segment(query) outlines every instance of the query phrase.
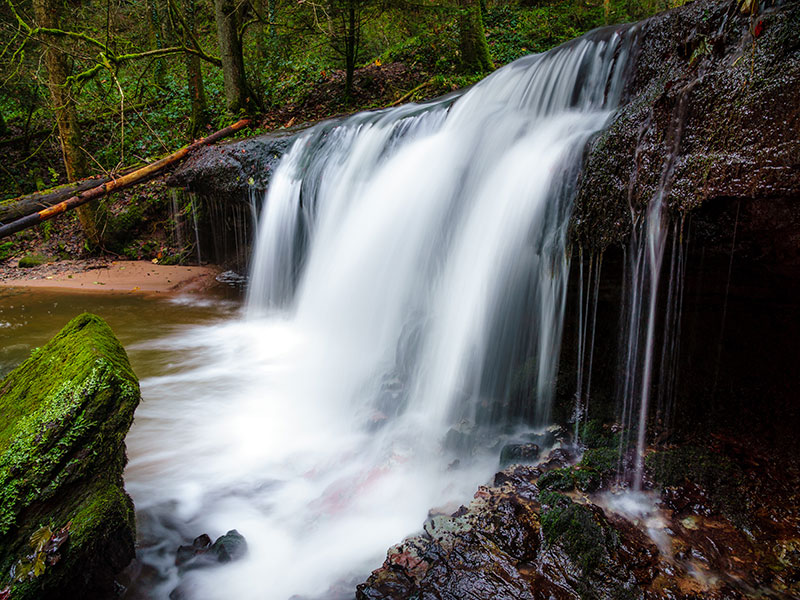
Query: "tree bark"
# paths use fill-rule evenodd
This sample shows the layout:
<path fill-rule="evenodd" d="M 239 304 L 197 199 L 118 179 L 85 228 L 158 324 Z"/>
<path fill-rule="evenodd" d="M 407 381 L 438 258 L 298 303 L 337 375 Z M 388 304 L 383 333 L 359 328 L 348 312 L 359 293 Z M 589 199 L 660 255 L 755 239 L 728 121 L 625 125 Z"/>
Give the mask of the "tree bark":
<path fill-rule="evenodd" d="M 207 121 L 207 106 L 201 64 L 199 57 L 186 53 L 185 57 L 187 69 L 187 85 L 191 103 L 191 116 L 189 138 L 193 139 L 198 136 Z M 184 43 L 188 45 L 188 37 L 195 34 L 196 13 L 194 0 L 183 0 L 186 26 L 189 30 L 184 37 Z"/>
<path fill-rule="evenodd" d="M 486 42 L 480 6 L 477 0 L 457 0 L 460 11 L 458 22 L 459 26 L 461 58 L 464 71 L 472 73 L 483 73 L 492 71 L 494 67 L 489 54 L 488 46 Z"/>
<path fill-rule="evenodd" d="M 68 180 L 75 181 L 84 178 L 88 173 L 87 161 L 82 146 L 82 137 L 74 98 L 67 80 L 70 70 L 67 58 L 61 47 L 62 40 L 52 36 L 44 47 L 44 61 L 48 74 L 48 84 L 58 128 L 63 157 Z M 33 4 L 35 16 L 39 26 L 51 28 L 61 28 L 61 3 L 57 0 L 34 0 Z M 78 212 L 79 219 L 85 235 L 91 244 L 96 245 L 100 243 L 96 219 L 97 203 L 84 205 Z"/>
<path fill-rule="evenodd" d="M 252 105 L 248 97 L 241 42 L 238 32 L 240 18 L 236 0 L 214 0 L 216 28 L 224 79 L 226 103 L 227 110 L 233 114 L 250 110 Z"/>

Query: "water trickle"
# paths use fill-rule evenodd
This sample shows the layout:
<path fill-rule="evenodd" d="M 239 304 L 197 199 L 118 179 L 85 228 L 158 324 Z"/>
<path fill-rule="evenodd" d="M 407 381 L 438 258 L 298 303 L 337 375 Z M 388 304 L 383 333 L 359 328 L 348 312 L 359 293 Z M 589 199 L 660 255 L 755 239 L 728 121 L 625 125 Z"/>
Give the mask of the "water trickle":
<path fill-rule="evenodd" d="M 585 141 L 605 124 L 619 99 L 634 35 L 627 28 L 601 30 L 543 55 L 526 57 L 494 73 L 459 97 L 356 116 L 315 126 L 298 138 L 274 174 L 260 214 L 245 318 L 153 343 L 158 348 L 185 353 L 195 366 L 177 364 L 163 377 L 142 382 L 145 395 L 164 394 L 170 403 L 144 402 L 130 437 L 129 487 L 146 522 L 175 546 L 203 531 L 215 536 L 235 527 L 248 538 L 250 558 L 220 570 L 187 573 L 182 584 L 199 597 L 286 598 L 294 594 L 319 595 L 338 580 L 356 581 L 379 563 L 387 547 L 418 528 L 430 508 L 454 499 L 462 503 L 497 467 L 497 442 L 499 429 L 548 424 L 557 370 L 570 259 L 565 241 Z M 141 552 L 144 561 L 161 570 L 166 591 L 178 577 L 162 543 Z M 452 426 L 475 442 L 462 445 L 461 466 L 448 469 L 454 453 L 442 448 Z M 515 404 L 508 390 L 525 365 L 529 368 L 531 394 Z M 587 336 L 594 327 L 594 308 L 587 310 Z M 596 302 L 599 258 L 592 269 Z M 165 450 L 162 436 L 169 430 L 173 443 Z"/>
<path fill-rule="evenodd" d="M 589 413 L 597 317 L 597 307 L 599 299 L 599 286 L 602 263 L 602 253 L 596 255 L 590 254 L 588 263 L 586 289 L 584 294 L 584 269 L 583 252 L 582 247 L 579 251 L 579 286 L 578 339 L 577 374 L 574 415 L 575 427 L 574 435 L 576 444 L 580 443 L 581 424 L 585 421 Z"/>
<path fill-rule="evenodd" d="M 634 492 L 642 489 L 648 418 L 650 414 L 650 400 L 653 389 L 653 369 L 656 351 L 656 324 L 661 315 L 659 308 L 659 289 L 662 275 L 661 270 L 667 240 L 669 219 L 666 202 L 671 190 L 673 175 L 682 140 L 690 92 L 697 82 L 693 81 L 679 91 L 679 97 L 672 119 L 672 125 L 667 143 L 667 156 L 662 171 L 658 189 L 646 208 L 644 218 L 631 206 L 634 227 L 627 256 L 626 295 L 625 344 L 623 348 L 625 359 L 624 379 L 621 389 L 622 420 L 627 434 L 623 436 L 622 448 L 627 447 L 627 436 L 635 432 L 636 440 L 632 474 L 624 474 L 626 479 L 630 478 Z M 673 267 L 670 273 L 670 286 L 667 301 L 671 307 L 675 306 Z M 667 330 L 662 332 L 665 348 L 674 346 L 669 340 L 671 333 L 667 322 Z M 667 319 L 672 319 L 674 308 L 668 308 Z M 669 373 L 662 373 L 662 377 L 673 377 Z M 674 243 L 680 245 L 677 238 Z"/>

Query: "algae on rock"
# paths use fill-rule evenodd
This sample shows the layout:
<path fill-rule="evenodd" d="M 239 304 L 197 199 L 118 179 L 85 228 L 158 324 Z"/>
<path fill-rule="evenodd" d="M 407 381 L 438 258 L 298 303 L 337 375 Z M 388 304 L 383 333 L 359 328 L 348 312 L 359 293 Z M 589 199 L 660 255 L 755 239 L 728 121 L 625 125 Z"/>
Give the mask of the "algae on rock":
<path fill-rule="evenodd" d="M 81 598 L 104 597 L 114 588 L 114 577 L 134 556 L 135 526 L 133 504 L 124 489 L 122 475 L 126 460 L 124 441 L 140 398 L 139 387 L 125 352 L 107 324 L 96 315 L 82 314 L 74 319 L 46 345 L 36 351 L 0 383 L 0 590 L 10 583 L 10 569 L 30 553 L 30 536 L 44 527 L 57 531 L 69 525 L 69 538 L 56 559 L 36 577 L 12 584 L 10 598 Z"/>

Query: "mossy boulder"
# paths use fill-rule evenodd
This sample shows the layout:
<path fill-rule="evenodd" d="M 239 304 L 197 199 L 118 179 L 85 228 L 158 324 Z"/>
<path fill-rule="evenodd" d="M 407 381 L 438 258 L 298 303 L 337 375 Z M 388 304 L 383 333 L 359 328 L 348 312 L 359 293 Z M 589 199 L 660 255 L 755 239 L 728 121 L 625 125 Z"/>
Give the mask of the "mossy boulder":
<path fill-rule="evenodd" d="M 24 256 L 20 259 L 18 263 L 18 267 L 23 268 L 30 268 L 42 265 L 50 261 L 46 256 L 39 254 L 29 254 Z"/>
<path fill-rule="evenodd" d="M 125 352 L 107 324 L 97 316 L 85 313 L 74 319 L 44 347 L 38 349 L 0 383 L 0 589 L 10 585 L 10 599 L 45 598 L 84 598 L 107 597 L 114 587 L 114 578 L 134 556 L 135 526 L 133 504 L 123 487 L 122 472 L 126 462 L 125 439 L 140 398 L 139 386 Z M 43 530 L 57 532 L 67 527 L 68 538 L 58 550 L 57 557 L 40 566 L 35 577 L 17 577 L 23 581 L 12 581 L 9 575 L 14 568 L 19 576 L 20 567 L 35 550 L 34 540 Z"/>

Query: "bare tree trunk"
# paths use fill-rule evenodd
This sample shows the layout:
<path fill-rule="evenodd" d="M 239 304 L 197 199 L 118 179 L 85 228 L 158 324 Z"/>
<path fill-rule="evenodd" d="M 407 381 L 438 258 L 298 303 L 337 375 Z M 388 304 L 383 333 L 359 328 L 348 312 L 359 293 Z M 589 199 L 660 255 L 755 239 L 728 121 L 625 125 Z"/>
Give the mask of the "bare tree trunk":
<path fill-rule="evenodd" d="M 68 84 L 69 67 L 66 56 L 61 48 L 61 39 L 52 36 L 44 48 L 44 62 L 48 72 L 48 84 L 58 128 L 63 157 L 68 180 L 75 181 L 83 178 L 89 174 L 86 157 L 82 147 L 82 137 L 75 102 Z M 33 4 L 35 16 L 39 26 L 57 29 L 61 27 L 61 9 L 62 3 L 57 0 L 34 0 Z M 78 211 L 79 219 L 85 235 L 91 244 L 96 245 L 100 242 L 96 219 L 97 202 L 83 205 Z"/>
<path fill-rule="evenodd" d="M 207 105 L 200 59 L 198 56 L 186 53 L 187 78 L 188 92 L 191 102 L 191 118 L 189 135 L 190 139 L 197 137 L 207 121 Z M 189 30 L 184 37 L 195 33 L 195 27 L 196 17 L 194 0 L 183 0 L 186 26 Z M 188 45 L 188 40 L 184 40 Z"/>
<path fill-rule="evenodd" d="M 486 42 L 480 6 L 477 0 L 457 0 L 460 12 L 458 21 L 459 25 L 460 43 L 462 66 L 465 71 L 473 73 L 482 73 L 492 71 L 494 67 L 489 54 L 488 46 Z"/>
<path fill-rule="evenodd" d="M 252 105 L 248 97 L 241 42 L 238 32 L 239 18 L 236 0 L 214 0 L 215 16 L 218 42 L 223 69 L 226 103 L 227 110 L 232 113 L 237 113 L 243 110 L 248 111 Z"/>

